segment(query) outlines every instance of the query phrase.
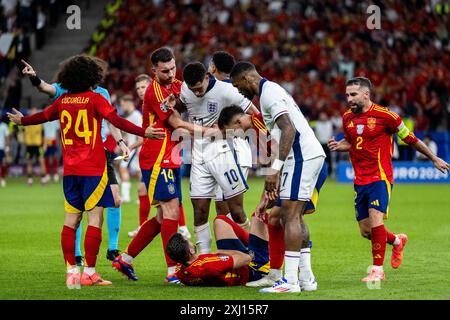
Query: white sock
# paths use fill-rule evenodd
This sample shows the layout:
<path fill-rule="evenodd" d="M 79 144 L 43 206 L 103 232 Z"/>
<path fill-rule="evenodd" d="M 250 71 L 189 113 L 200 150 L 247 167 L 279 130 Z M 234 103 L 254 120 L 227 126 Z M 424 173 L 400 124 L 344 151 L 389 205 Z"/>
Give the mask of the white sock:
<path fill-rule="evenodd" d="M 270 269 L 268 276 L 272 279 L 274 280 L 278 280 L 282 278 L 282 269 Z"/>
<path fill-rule="evenodd" d="M 294 251 L 285 251 L 285 277 L 286 281 L 290 284 L 297 284 L 298 282 L 298 270 L 299 266 L 300 252 Z"/>
<path fill-rule="evenodd" d="M 205 254 L 210 252 L 211 250 L 211 246 L 212 240 L 209 222 L 207 222 L 207 223 L 200 226 L 194 226 L 194 231 L 199 250 L 199 254 Z"/>
<path fill-rule="evenodd" d="M 88 274 L 90 276 L 92 276 L 95 272 L 95 267 L 85 267 L 84 270 L 84 272 Z"/>
<path fill-rule="evenodd" d="M 123 181 L 121 185 L 121 192 L 122 198 L 126 199 L 130 199 L 131 182 L 127 182 Z"/>
<path fill-rule="evenodd" d="M 129 264 L 132 264 L 134 259 L 134 258 L 126 253 L 122 253 L 121 256 L 122 256 L 122 260 Z"/>
<path fill-rule="evenodd" d="M 383 266 L 379 266 L 373 265 L 373 270 L 377 270 L 382 272 L 383 270 Z"/>
<path fill-rule="evenodd" d="M 68 268 L 67 269 L 67 273 L 79 273 L 79 270 L 77 266 L 72 266 Z"/>
<path fill-rule="evenodd" d="M 241 224 L 238 224 L 239 226 L 243 228 L 243 229 L 248 231 L 250 227 L 250 220 L 247 218 L 245 222 Z"/>
<path fill-rule="evenodd" d="M 173 275 L 176 271 L 176 266 L 170 266 L 172 267 L 168 267 L 167 275 L 170 276 L 168 275 Z"/>
<path fill-rule="evenodd" d="M 395 236 L 395 240 L 392 245 L 395 246 L 399 245 L 401 242 L 400 238 L 396 235 Z"/>
<path fill-rule="evenodd" d="M 310 248 L 302 248 L 300 252 L 299 265 L 299 279 L 302 280 L 308 280 L 312 278 L 313 274 L 312 275 L 311 264 L 311 257 Z"/>

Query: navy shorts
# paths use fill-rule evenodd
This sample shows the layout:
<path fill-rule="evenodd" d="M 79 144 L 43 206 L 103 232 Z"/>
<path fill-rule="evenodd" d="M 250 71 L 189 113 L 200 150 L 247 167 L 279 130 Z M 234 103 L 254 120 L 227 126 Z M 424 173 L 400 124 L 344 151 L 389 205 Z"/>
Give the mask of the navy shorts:
<path fill-rule="evenodd" d="M 378 181 L 365 185 L 354 185 L 355 195 L 355 203 L 356 217 L 357 221 L 364 219 L 369 217 L 369 208 L 373 208 L 385 214 L 385 218 L 387 218 L 389 211 L 389 203 L 392 186 L 389 182 L 384 180 L 382 181 Z"/>
<path fill-rule="evenodd" d="M 181 185 L 179 168 L 175 169 L 154 167 L 149 170 L 142 170 L 142 179 L 141 181 L 145 184 L 148 191 L 149 199 L 151 204 L 157 203 L 159 201 L 167 201 L 172 199 L 177 198 L 181 201 Z"/>
<path fill-rule="evenodd" d="M 114 207 L 114 198 L 110 187 L 108 183 L 108 179 L 106 167 L 102 176 L 78 176 L 72 175 L 63 177 L 63 188 L 65 200 L 65 211 L 69 213 L 79 213 L 92 210 L 95 206 L 104 207 Z"/>

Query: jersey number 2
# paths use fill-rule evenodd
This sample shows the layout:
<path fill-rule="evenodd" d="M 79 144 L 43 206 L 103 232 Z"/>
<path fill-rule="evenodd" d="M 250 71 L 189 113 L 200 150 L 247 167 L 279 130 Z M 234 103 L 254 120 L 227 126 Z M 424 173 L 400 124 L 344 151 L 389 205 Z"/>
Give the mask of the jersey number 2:
<path fill-rule="evenodd" d="M 357 138 L 356 148 L 357 150 L 361 150 L 363 149 L 361 145 L 363 142 L 363 137 L 359 136 Z"/>
<path fill-rule="evenodd" d="M 85 139 L 85 144 L 90 144 L 90 138 L 92 135 L 92 131 L 89 130 L 89 127 L 87 111 L 86 109 L 83 109 L 78 111 L 78 112 L 75 124 L 75 134 L 79 137 Z M 65 145 L 73 145 L 73 140 L 65 137 L 72 126 L 72 116 L 67 110 L 63 110 L 61 114 L 61 120 L 60 118 L 61 123 L 67 123 L 63 130 L 63 141 Z M 83 125 L 83 129 L 81 129 L 81 124 Z M 94 118 L 94 125 L 96 120 Z"/>

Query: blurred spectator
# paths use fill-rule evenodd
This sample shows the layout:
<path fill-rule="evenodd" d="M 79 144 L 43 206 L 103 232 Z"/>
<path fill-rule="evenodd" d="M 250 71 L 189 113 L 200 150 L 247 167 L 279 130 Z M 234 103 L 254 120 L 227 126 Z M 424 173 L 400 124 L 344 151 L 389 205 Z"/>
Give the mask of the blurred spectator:
<path fill-rule="evenodd" d="M 410 146 L 397 137 L 397 142 L 398 146 L 399 156 L 398 160 L 403 161 L 412 161 L 414 157 L 414 149 Z M 405 125 L 409 130 L 410 132 L 414 132 L 414 121 L 410 116 L 406 116 L 401 113 L 400 112 L 400 116 L 402 116 L 403 121 Z"/>
<path fill-rule="evenodd" d="M 39 51 L 42 48 L 45 43 L 46 39 L 45 37 L 46 29 L 47 19 L 42 7 L 38 5 L 37 10 L 36 33 L 36 47 Z"/>
<path fill-rule="evenodd" d="M 424 144 L 435 154 L 438 154 L 438 147 L 436 143 L 436 142 L 433 141 L 431 135 L 427 134 L 423 139 Z M 429 161 L 429 160 L 426 156 L 419 152 L 416 152 L 416 159 L 420 161 Z"/>
<path fill-rule="evenodd" d="M 332 167 L 331 154 L 327 144 L 329 139 L 333 136 L 333 125 L 326 112 L 321 111 L 315 125 L 315 133 L 317 138 L 321 144 L 325 152 L 326 156 L 326 162 L 328 165 L 328 174 L 332 173 Z"/>

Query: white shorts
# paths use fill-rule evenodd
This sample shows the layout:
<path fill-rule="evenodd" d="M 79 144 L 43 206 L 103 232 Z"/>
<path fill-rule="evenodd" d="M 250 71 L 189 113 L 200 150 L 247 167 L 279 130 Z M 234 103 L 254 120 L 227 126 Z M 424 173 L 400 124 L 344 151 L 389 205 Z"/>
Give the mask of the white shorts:
<path fill-rule="evenodd" d="M 219 186 L 223 193 L 221 200 L 226 200 L 245 192 L 248 188 L 245 176 L 242 169 L 239 165 L 233 152 L 229 149 L 221 152 L 213 159 L 202 164 L 194 162 L 191 166 L 190 183 L 190 197 L 194 199 L 209 198 L 207 199 L 215 198 L 216 194 L 216 190 Z"/>
<path fill-rule="evenodd" d="M 292 158 L 285 161 L 280 178 L 280 198 L 283 199 L 293 200 L 310 201 L 313 195 L 314 189 L 325 159 L 325 157 L 320 156 L 309 160 L 297 162 Z"/>
<path fill-rule="evenodd" d="M 123 168 L 128 168 L 129 171 L 134 171 L 132 172 L 139 171 L 140 171 L 139 163 L 139 159 L 138 152 L 135 150 L 133 150 L 130 154 L 129 160 L 127 161 L 122 160 L 120 163 L 120 167 Z"/>
<path fill-rule="evenodd" d="M 225 200 L 223 191 L 219 185 L 217 185 L 215 195 L 215 201 L 223 201 Z M 243 175 L 245 179 L 246 182 L 247 180 L 249 171 L 249 167 L 241 167 L 241 170 Z"/>

